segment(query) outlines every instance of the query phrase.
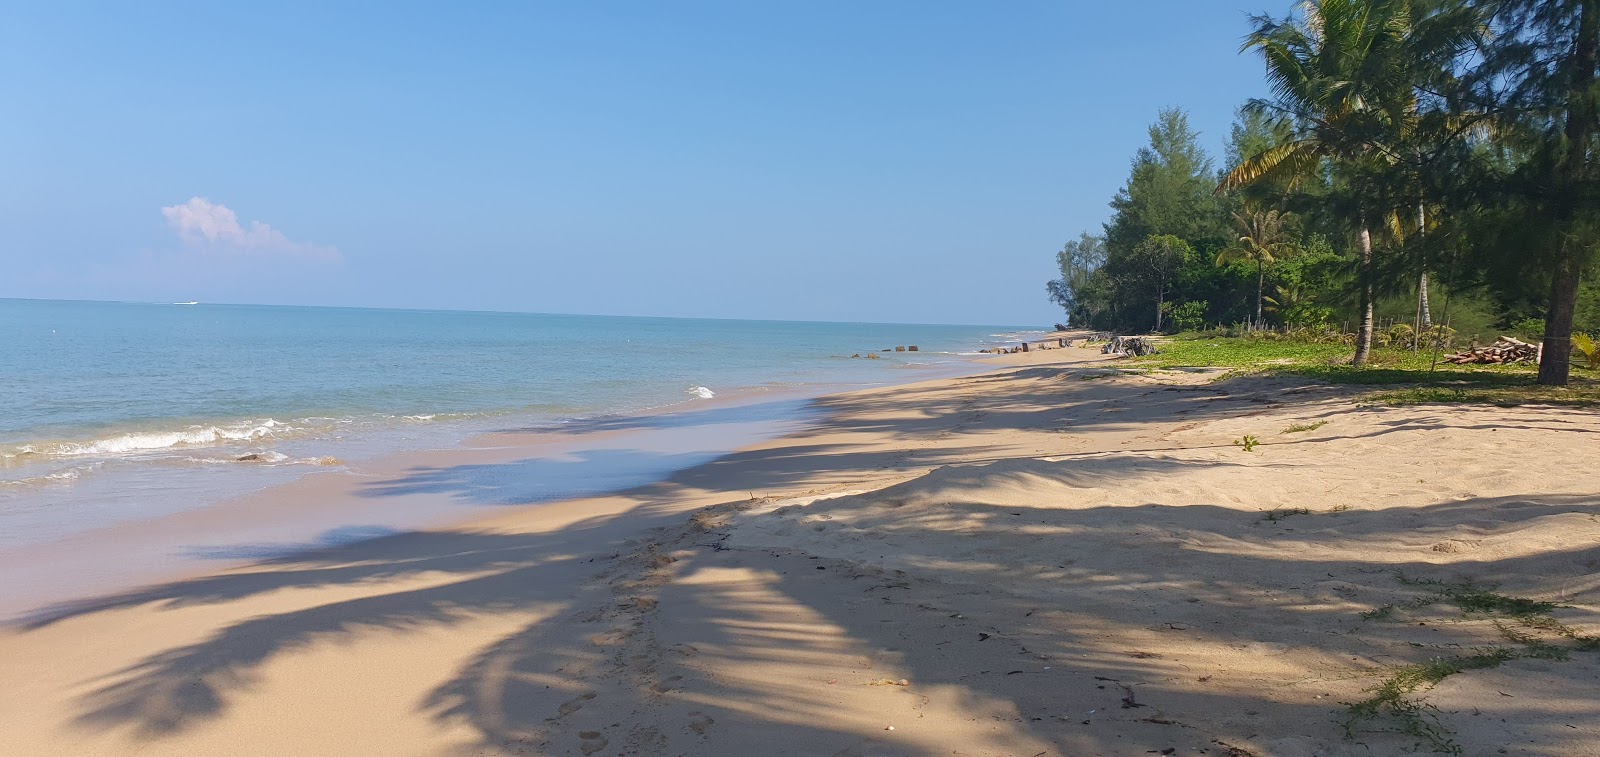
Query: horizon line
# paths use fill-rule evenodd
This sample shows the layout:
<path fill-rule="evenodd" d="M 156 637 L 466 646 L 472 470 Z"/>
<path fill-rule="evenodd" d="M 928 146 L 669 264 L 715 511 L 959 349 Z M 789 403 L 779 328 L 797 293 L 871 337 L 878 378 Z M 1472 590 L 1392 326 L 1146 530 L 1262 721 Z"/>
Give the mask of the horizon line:
<path fill-rule="evenodd" d="M 652 319 L 836 324 L 857 325 L 973 327 L 1014 329 L 1021 330 L 1040 327 L 1012 324 L 950 323 L 765 318 L 743 318 L 706 316 L 630 315 L 599 313 L 568 313 L 512 310 L 365 306 L 347 305 L 307 305 L 241 302 L 213 302 L 199 301 L 185 302 L 22 297 L 0 296 L 1 301 L 80 303 L 168 306 L 276 307 L 435 313 L 484 314 L 585 317 L 629 319 Z"/>

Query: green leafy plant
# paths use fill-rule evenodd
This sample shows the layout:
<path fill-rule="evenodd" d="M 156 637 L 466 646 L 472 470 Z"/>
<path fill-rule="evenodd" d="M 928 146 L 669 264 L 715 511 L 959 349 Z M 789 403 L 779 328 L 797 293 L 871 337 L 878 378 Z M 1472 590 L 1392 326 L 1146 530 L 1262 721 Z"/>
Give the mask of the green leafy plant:
<path fill-rule="evenodd" d="M 1253 435 L 1245 435 L 1243 438 L 1234 440 L 1233 444 L 1242 448 L 1243 452 L 1252 452 L 1254 448 L 1260 444 L 1258 438 Z"/>
<path fill-rule="evenodd" d="M 1509 330 L 1516 336 L 1535 342 L 1543 338 L 1545 326 L 1544 318 L 1526 318 L 1510 324 Z"/>
<path fill-rule="evenodd" d="M 1388 331 L 1378 336 L 1378 343 L 1383 346 L 1409 346 L 1415 342 L 1415 331 L 1409 324 L 1397 323 L 1390 327 Z"/>
<path fill-rule="evenodd" d="M 1578 332 L 1571 335 L 1571 342 L 1574 353 L 1583 358 L 1585 366 L 1590 369 L 1600 369 L 1600 346 L 1588 333 Z"/>
<path fill-rule="evenodd" d="M 1180 330 L 1193 330 L 1204 326 L 1204 318 L 1209 306 L 1207 300 L 1185 302 L 1169 309 L 1170 317 L 1174 328 Z"/>

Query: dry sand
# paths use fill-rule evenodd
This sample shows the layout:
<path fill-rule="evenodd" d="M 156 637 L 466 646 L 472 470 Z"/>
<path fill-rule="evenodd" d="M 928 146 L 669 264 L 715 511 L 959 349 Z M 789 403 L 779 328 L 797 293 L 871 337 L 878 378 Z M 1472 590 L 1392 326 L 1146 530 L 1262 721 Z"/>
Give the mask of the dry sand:
<path fill-rule="evenodd" d="M 1511 644 L 1492 621 L 1447 604 L 1404 606 L 1437 593 L 1395 577 L 1497 585 L 1503 594 L 1562 603 L 1553 616 L 1583 633 L 1600 633 L 1600 502 L 1592 475 L 1600 456 L 1600 413 L 1567 409 L 1360 405 L 1343 389 L 1290 381 L 1187 373 L 1129 374 L 1085 349 L 1006 355 L 997 373 L 826 397 L 827 422 L 623 493 L 507 511 L 493 520 L 385 538 L 165 583 L 62 609 L 0 633 L 0 751 L 10 754 L 1144 755 L 1384 755 L 1414 748 L 1419 739 L 1364 724 L 1346 739 L 1341 702 L 1357 701 L 1394 666 Z M 1422 696 L 1465 754 L 1600 755 L 1600 652 L 1574 652 L 1569 659 L 1519 659 L 1450 677 Z M 1248 434 L 1263 442 L 1248 454 L 1232 443 Z M 1285 434 L 1287 426 L 1321 421 L 1319 429 Z"/>

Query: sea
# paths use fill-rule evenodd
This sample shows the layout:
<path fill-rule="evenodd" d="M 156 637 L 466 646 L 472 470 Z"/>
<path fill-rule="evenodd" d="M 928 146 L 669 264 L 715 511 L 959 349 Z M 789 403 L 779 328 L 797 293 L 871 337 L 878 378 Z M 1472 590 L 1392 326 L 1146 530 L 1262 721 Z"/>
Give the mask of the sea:
<path fill-rule="evenodd" d="M 766 393 L 788 399 L 973 371 L 976 350 L 1030 333 L 1017 327 L 763 321 L 180 303 L 95 302 L 0 299 L 0 549 L 47 543 L 78 532 L 195 509 L 321 471 L 339 470 L 394 453 L 451 448 L 487 432 L 544 428 L 674 410 Z M 517 492 L 528 501 L 562 494 L 559 485 L 528 481 Z M 785 412 L 803 413 L 804 403 L 789 402 Z"/>

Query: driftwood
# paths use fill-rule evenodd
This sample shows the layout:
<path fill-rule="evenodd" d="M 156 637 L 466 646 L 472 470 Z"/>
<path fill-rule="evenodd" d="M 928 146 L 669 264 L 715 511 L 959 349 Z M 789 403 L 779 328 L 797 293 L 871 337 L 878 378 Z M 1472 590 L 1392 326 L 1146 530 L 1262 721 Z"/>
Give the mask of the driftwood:
<path fill-rule="evenodd" d="M 1511 337 L 1501 336 L 1493 344 L 1483 347 L 1471 348 L 1443 358 L 1444 362 L 1454 364 L 1488 364 L 1537 363 L 1540 356 L 1540 346 L 1528 343 Z"/>
<path fill-rule="evenodd" d="M 1153 342 L 1143 337 L 1124 337 L 1118 336 L 1113 338 L 1102 347 L 1102 354 L 1118 354 L 1126 356 L 1144 356 L 1156 354 L 1157 350 Z"/>

